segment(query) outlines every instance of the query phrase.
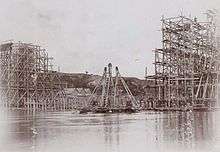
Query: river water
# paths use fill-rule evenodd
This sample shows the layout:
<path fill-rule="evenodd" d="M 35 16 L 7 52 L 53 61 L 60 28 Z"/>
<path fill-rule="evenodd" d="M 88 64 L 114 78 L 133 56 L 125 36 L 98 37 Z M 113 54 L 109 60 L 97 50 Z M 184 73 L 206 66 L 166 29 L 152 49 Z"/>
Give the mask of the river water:
<path fill-rule="evenodd" d="M 2 111 L 0 119 L 0 152 L 168 152 L 182 151 L 203 152 L 220 152 L 220 111 L 210 112 L 155 112 L 144 112 L 132 114 L 85 114 L 87 115 L 74 114 L 70 112 L 41 112 L 34 114 L 28 114 L 22 111 Z"/>

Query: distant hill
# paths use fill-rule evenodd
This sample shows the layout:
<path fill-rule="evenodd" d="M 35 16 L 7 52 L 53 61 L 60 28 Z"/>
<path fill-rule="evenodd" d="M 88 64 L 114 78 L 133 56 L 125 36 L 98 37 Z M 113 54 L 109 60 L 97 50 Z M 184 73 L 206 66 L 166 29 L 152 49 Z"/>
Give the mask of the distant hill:
<path fill-rule="evenodd" d="M 92 90 L 94 89 L 94 88 L 98 83 L 101 78 L 101 76 L 99 75 L 88 74 L 80 73 L 58 73 L 61 75 L 61 79 L 62 83 L 66 83 L 68 88 L 88 88 Z M 146 94 L 146 89 L 153 85 L 153 81 L 142 80 L 134 77 L 123 77 L 126 83 L 134 95 L 142 95 Z M 119 85 L 120 87 L 120 84 Z"/>

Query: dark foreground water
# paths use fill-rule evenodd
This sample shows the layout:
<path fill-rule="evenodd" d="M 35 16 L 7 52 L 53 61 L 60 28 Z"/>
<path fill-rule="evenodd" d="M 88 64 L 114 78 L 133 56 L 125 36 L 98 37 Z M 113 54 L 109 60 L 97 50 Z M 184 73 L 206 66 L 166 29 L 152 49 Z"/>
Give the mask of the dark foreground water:
<path fill-rule="evenodd" d="M 167 113 L 147 112 L 132 114 L 91 114 L 85 115 L 73 114 L 70 112 L 55 112 L 39 113 L 34 115 L 23 112 L 14 111 L 12 112 L 2 112 L 0 118 L 0 152 L 155 152 L 177 151 L 220 152 L 220 112 L 172 112 Z"/>

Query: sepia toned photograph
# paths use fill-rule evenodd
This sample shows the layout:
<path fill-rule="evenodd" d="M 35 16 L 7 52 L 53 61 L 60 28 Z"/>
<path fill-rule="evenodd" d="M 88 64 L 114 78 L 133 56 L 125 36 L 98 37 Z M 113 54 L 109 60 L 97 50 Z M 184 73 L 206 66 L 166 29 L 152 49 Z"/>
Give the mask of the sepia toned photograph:
<path fill-rule="evenodd" d="M 220 152 L 220 0 L 0 0 L 0 118 L 0 152 Z"/>

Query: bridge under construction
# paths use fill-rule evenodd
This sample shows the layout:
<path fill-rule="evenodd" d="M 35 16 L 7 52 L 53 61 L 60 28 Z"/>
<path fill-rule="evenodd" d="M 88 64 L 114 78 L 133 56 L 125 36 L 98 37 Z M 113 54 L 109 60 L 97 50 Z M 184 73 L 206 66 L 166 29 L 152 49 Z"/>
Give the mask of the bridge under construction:
<path fill-rule="evenodd" d="M 53 69 L 52 58 L 48 56 L 46 50 L 37 45 L 26 43 L 10 41 L 0 44 L 0 91 L 2 100 L 1 104 L 6 107 L 11 108 L 20 108 L 28 110 L 55 110 L 78 109 L 87 111 L 104 112 L 119 112 L 145 110 L 152 109 L 173 110 L 196 109 L 206 109 L 215 107 L 218 102 L 219 78 L 220 70 L 219 39 L 216 33 L 216 26 L 215 13 L 208 10 L 206 22 L 201 22 L 196 18 L 189 18 L 184 16 L 180 16 L 171 18 L 162 18 L 162 48 L 154 50 L 155 58 L 154 64 L 155 68 L 155 74 L 146 77 L 146 81 L 154 81 L 153 85 L 148 86 L 151 93 L 147 93 L 142 101 L 132 94 L 133 90 L 129 88 L 119 71 L 118 67 L 115 68 L 115 76 L 113 77 L 113 72 L 111 64 L 104 68 L 104 72 L 94 89 L 89 91 L 84 91 L 85 95 L 73 95 L 71 92 L 73 88 L 68 88 L 68 84 L 63 82 L 61 73 Z M 74 88 L 78 91 L 81 89 Z"/>

